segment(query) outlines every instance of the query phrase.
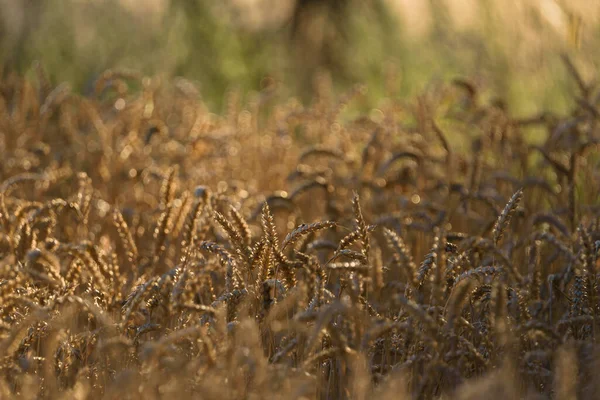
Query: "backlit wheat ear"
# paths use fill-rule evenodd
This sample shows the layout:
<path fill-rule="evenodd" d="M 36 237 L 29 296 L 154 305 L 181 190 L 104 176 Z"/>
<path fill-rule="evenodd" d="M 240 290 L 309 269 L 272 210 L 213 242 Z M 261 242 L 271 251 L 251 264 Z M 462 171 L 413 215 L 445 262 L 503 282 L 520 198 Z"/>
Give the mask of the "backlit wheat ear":
<path fill-rule="evenodd" d="M 169 203 L 161 214 L 157 222 L 154 232 L 153 236 L 154 242 L 154 248 L 153 257 L 155 262 L 165 250 L 165 242 L 171 231 L 171 223 L 172 205 Z"/>
<path fill-rule="evenodd" d="M 595 249 L 590 234 L 584 225 L 580 224 L 577 230 L 578 236 L 578 240 L 580 247 L 580 257 L 584 274 L 588 274 L 590 269 L 594 263 L 594 257 Z"/>
<path fill-rule="evenodd" d="M 138 257 L 138 252 L 137 247 L 133 239 L 131 232 L 120 211 L 115 208 L 113 212 L 113 222 L 117 230 L 119 237 L 124 248 L 125 249 L 128 261 L 133 264 Z"/>
<path fill-rule="evenodd" d="M 38 249 L 30 250 L 27 255 L 26 266 L 27 271 L 37 277 L 47 276 L 49 282 L 54 283 L 52 284 L 65 287 L 65 282 L 60 273 L 60 266 L 59 259 L 50 252 Z"/>
<path fill-rule="evenodd" d="M 204 241 L 199 244 L 200 249 L 207 251 L 214 254 L 218 255 L 222 263 L 225 264 L 225 289 L 227 293 L 231 293 L 235 288 L 236 290 L 239 283 L 235 276 L 238 272 L 237 268 L 237 264 L 232 254 L 228 252 L 225 248 L 215 243 L 207 241 Z"/>
<path fill-rule="evenodd" d="M 406 268 L 406 275 L 410 283 L 416 288 L 417 284 L 416 278 L 417 274 L 417 267 L 408 248 L 405 244 L 401 237 L 389 229 L 384 228 L 384 234 L 386 238 L 388 246 L 394 251 L 394 257 L 396 264 L 405 268 Z"/>
<path fill-rule="evenodd" d="M 192 198 L 191 194 L 186 190 L 179 199 L 174 200 L 173 204 L 177 210 L 176 215 L 173 217 L 172 228 L 173 237 L 178 237 L 180 234 L 186 221 L 185 222 L 187 214 L 191 207 L 192 202 Z"/>
<path fill-rule="evenodd" d="M 235 225 L 237 231 L 241 237 L 243 245 L 247 247 L 251 245 L 252 235 L 249 227 L 246 221 L 238 210 L 231 204 L 230 210 L 233 221 L 234 227 Z"/>
<path fill-rule="evenodd" d="M 243 260 L 247 257 L 247 250 L 244 244 L 244 239 L 241 233 L 237 229 L 225 216 L 218 212 L 214 210 L 213 215 L 214 219 L 219 225 L 227 234 L 239 257 Z"/>
<path fill-rule="evenodd" d="M 418 321 L 422 323 L 430 340 L 437 341 L 438 337 L 438 328 L 435 321 L 427 314 L 423 308 L 416 303 L 412 301 L 407 299 L 403 296 L 397 294 L 396 299 L 408 313 Z"/>
<path fill-rule="evenodd" d="M 169 169 L 162 183 L 159 196 L 160 203 L 159 209 L 163 210 L 173 201 L 175 194 L 176 186 L 175 177 L 178 170 L 177 166 Z"/>
<path fill-rule="evenodd" d="M 511 219 L 523 197 L 523 192 L 521 188 L 516 192 L 515 192 L 511 198 L 498 218 L 492 232 L 493 242 L 496 246 L 499 243 L 508 227 L 510 223 Z"/>
<path fill-rule="evenodd" d="M 270 208 L 267 202 L 265 202 L 262 209 L 261 222 L 262 227 L 265 235 L 268 241 L 274 249 L 279 249 L 279 242 L 276 228 L 273 216 L 270 210 Z"/>
<path fill-rule="evenodd" d="M 148 292 L 159 278 L 158 276 L 155 276 L 131 293 L 129 298 L 128 298 L 122 311 L 123 313 L 123 318 L 121 324 L 121 329 L 126 328 L 126 325 L 129 321 L 131 315 L 143 300 L 143 298 Z"/>
<path fill-rule="evenodd" d="M 336 252 L 339 252 L 348 248 L 361 239 L 363 233 L 358 229 L 351 232 L 342 238 L 338 244 Z M 374 231 L 376 225 L 369 225 L 366 229 L 370 232 Z"/>
<path fill-rule="evenodd" d="M 381 248 L 377 247 L 374 251 L 374 257 L 372 257 L 373 263 L 371 270 L 370 278 L 372 283 L 372 289 L 376 298 L 379 296 L 380 291 L 384 285 L 384 277 L 383 260 Z"/>
<path fill-rule="evenodd" d="M 416 278 L 417 284 L 420 290 L 424 286 L 426 281 L 429 280 L 428 276 L 431 271 L 436 268 L 437 258 L 437 253 L 439 245 L 434 243 L 434 245 L 426 255 L 424 259 L 418 269 Z"/>
<path fill-rule="evenodd" d="M 4 230 L 8 232 L 11 229 L 9 213 L 6 204 L 6 199 L 8 195 L 9 197 L 11 191 L 13 190 L 19 185 L 26 182 L 33 182 L 45 180 L 45 176 L 40 174 L 24 173 L 22 174 L 16 175 L 2 182 L 0 186 L 0 219 L 2 223 Z"/>
<path fill-rule="evenodd" d="M 291 261 L 281 252 L 279 245 L 279 241 L 274 219 L 267 202 L 265 202 L 263 206 L 261 220 L 261 225 L 267 241 L 271 248 L 272 259 L 276 261 L 277 266 L 281 267 L 283 272 L 286 289 L 292 288 L 296 283 L 295 273 L 294 269 L 300 264 Z"/>
<path fill-rule="evenodd" d="M 188 260 L 189 255 L 191 251 L 197 235 L 198 227 L 202 222 L 202 215 L 206 206 L 204 201 L 200 200 L 197 200 L 189 211 L 181 230 L 181 247 L 184 253 L 182 257 L 184 260 Z"/>
<path fill-rule="evenodd" d="M 357 228 L 362 245 L 362 249 L 361 251 L 368 264 L 369 257 L 370 245 L 369 230 L 364 218 L 362 211 L 358 194 L 354 193 L 352 202 L 354 215 Z"/>
<path fill-rule="evenodd" d="M 434 230 L 434 244 L 432 250 L 435 255 L 435 268 L 433 277 L 432 304 L 435 305 L 442 305 L 442 296 L 446 289 L 446 280 L 444 280 L 446 273 L 446 239 L 444 230 L 436 227 Z M 437 316 L 437 311 L 435 313 Z"/>
<path fill-rule="evenodd" d="M 453 330 L 457 319 L 461 316 L 462 310 L 473 288 L 473 283 L 469 280 L 465 280 L 458 284 L 454 287 L 450 296 L 448 307 L 448 318 L 448 323 L 447 327 L 450 331 Z"/>
<path fill-rule="evenodd" d="M 324 221 L 322 222 L 317 222 L 310 224 L 303 224 L 299 226 L 289 233 L 284 240 L 281 245 L 283 251 L 288 245 L 294 244 L 297 241 L 303 236 L 325 229 L 334 228 L 337 224 L 332 221 Z"/>

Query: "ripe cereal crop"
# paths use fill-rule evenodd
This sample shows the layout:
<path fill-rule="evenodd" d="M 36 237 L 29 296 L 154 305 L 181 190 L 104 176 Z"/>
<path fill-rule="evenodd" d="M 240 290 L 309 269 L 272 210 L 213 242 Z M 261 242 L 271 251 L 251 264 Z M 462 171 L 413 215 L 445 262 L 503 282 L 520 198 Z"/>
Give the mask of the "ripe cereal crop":
<path fill-rule="evenodd" d="M 596 315 L 600 313 L 600 161 L 599 152 L 600 90 L 583 79 L 567 59 L 571 75 L 579 85 L 569 115 L 546 113 L 522 119 L 513 118 L 501 104 L 485 104 L 478 95 L 479 88 L 465 81 L 432 86 L 413 101 L 385 100 L 376 118 L 343 112 L 365 93 L 362 85 L 337 97 L 322 74 L 314 99 L 307 105 L 280 97 L 272 86 L 250 97 L 231 91 L 222 114 L 210 113 L 192 82 L 143 76 L 134 71 L 111 70 L 99 75 L 94 92 L 84 96 L 47 80 L 40 64 L 37 77 L 8 76 L 0 85 L 0 398 L 159 399 L 174 396 L 184 399 L 421 399 L 594 398 L 600 389 L 594 376 L 600 358 L 595 343 Z M 528 140 L 533 128 L 539 140 Z"/>

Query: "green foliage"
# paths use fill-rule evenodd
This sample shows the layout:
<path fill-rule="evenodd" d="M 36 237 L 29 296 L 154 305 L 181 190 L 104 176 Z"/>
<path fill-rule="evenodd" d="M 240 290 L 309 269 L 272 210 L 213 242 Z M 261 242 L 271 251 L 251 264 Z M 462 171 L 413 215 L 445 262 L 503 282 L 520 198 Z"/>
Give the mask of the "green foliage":
<path fill-rule="evenodd" d="M 331 71 L 335 92 L 343 92 L 356 83 L 365 83 L 369 88 L 366 105 L 373 108 L 384 95 L 412 96 L 434 79 L 446 81 L 461 75 L 482 83 L 510 106 L 513 113 L 527 115 L 543 110 L 567 111 L 567 99 L 573 91 L 573 81 L 566 79 L 559 54 L 568 50 L 574 59 L 590 64 L 598 41 L 598 27 L 590 26 L 579 50 L 558 44 L 557 33 L 548 27 L 538 11 L 526 9 L 526 19 L 509 27 L 496 16 L 497 5 L 490 1 L 480 2 L 474 26 L 463 28 L 455 26 L 446 2 L 432 0 L 428 2 L 432 28 L 423 36 L 412 35 L 397 13 L 391 10 L 388 2 L 377 0 L 347 2 L 342 11 L 325 6 L 313 7 L 310 24 L 298 36 L 292 33 L 291 17 L 279 23 L 252 29 L 239 24 L 231 11 L 234 2 L 215 2 L 207 0 L 168 0 L 163 11 L 148 12 L 140 1 L 140 9 L 125 8 L 119 0 L 87 1 L 65 0 L 29 1 L 22 3 L 2 2 L 0 6 L 6 11 L 12 8 L 24 14 L 23 27 L 11 28 L 6 18 L 0 20 L 2 71 L 26 72 L 35 59 L 44 64 L 54 82 L 68 81 L 78 90 L 86 91 L 98 74 L 108 68 L 128 67 L 150 74 L 179 75 L 199 82 L 204 101 L 215 111 L 222 110 L 224 94 L 230 87 L 238 87 L 243 93 L 259 89 L 261 80 L 268 74 L 285 83 L 286 94 L 296 95 L 305 100 L 311 98 L 313 76 L 323 68 Z M 386 72 L 390 62 L 397 67 L 399 77 L 396 88 L 387 87 Z M 529 48 L 521 28 L 534 29 L 541 42 Z M 315 43 L 311 36 L 320 36 Z"/>

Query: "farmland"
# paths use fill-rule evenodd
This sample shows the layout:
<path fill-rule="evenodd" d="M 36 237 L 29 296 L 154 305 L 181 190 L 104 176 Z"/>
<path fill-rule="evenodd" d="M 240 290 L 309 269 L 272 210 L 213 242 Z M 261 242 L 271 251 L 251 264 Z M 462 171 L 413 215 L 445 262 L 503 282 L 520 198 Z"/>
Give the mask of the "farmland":
<path fill-rule="evenodd" d="M 557 67 L 556 87 L 534 90 L 522 101 L 482 75 L 435 79 L 409 90 L 402 82 L 408 72 L 399 61 L 384 64 L 376 81 L 349 82 L 322 66 L 306 76 L 307 92 L 296 93 L 285 74 L 263 74 L 252 90 L 243 84 L 228 86 L 217 99 L 206 94 L 200 81 L 181 75 L 117 67 L 102 70 L 82 89 L 40 60 L 22 69 L 4 65 L 0 99 L 0 398 L 159 399 L 167 397 L 213 399 L 419 399 L 596 398 L 600 389 L 594 377 L 600 357 L 594 341 L 600 310 L 600 93 L 591 56 L 567 49 L 543 52 Z M 559 93 L 551 99 L 534 96 L 540 93 Z"/>

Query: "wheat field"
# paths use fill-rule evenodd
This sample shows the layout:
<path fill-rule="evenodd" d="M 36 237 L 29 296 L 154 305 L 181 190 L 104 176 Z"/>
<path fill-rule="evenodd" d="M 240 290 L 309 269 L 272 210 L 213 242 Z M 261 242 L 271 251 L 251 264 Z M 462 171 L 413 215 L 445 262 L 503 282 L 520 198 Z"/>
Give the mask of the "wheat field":
<path fill-rule="evenodd" d="M 360 102 L 368 88 L 360 86 L 336 96 L 325 72 L 314 79 L 314 98 L 308 105 L 278 96 L 278 82 L 267 79 L 255 94 L 229 91 L 224 112 L 214 114 L 200 100 L 198 88 L 188 80 L 142 76 L 135 71 L 109 70 L 100 75 L 90 96 L 77 94 L 65 83 L 54 86 L 39 63 L 34 77 L 8 76 L 0 85 L 0 385 L 0 398 L 146 399 L 177 398 L 222 399 L 417 399 L 596 398 L 600 390 L 594 376 L 599 360 L 595 337 L 600 306 L 600 166 L 598 129 L 600 93 L 566 56 L 564 62 L 578 88 L 567 116 L 547 112 L 519 119 L 509 116 L 504 104 L 484 101 L 481 88 L 464 79 L 432 86 L 411 101 L 398 100 L 391 92 L 380 108 L 359 116 L 347 112 L 352 103 Z"/>

